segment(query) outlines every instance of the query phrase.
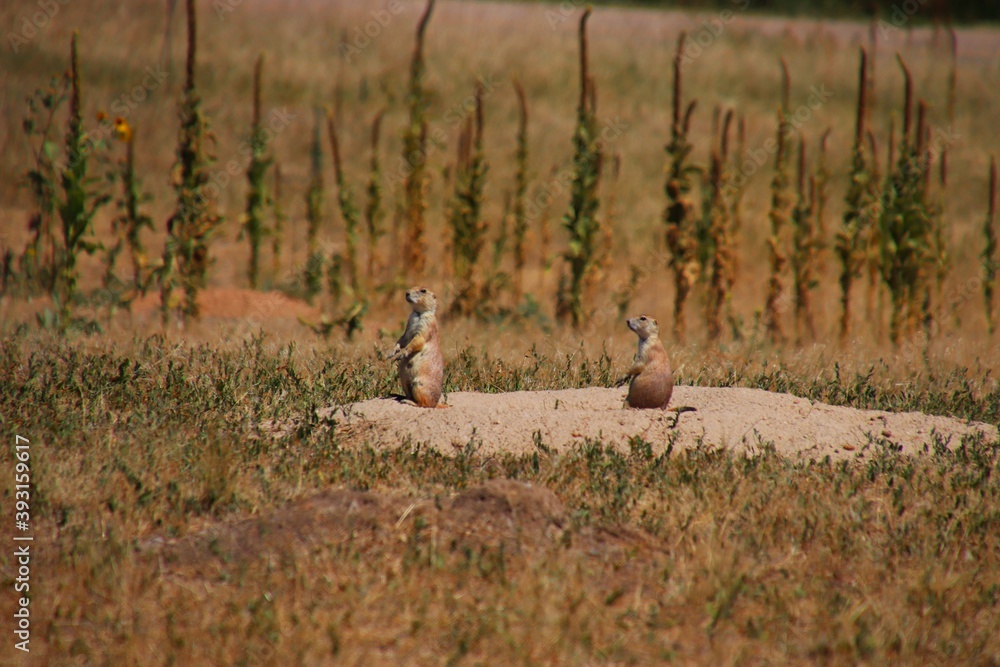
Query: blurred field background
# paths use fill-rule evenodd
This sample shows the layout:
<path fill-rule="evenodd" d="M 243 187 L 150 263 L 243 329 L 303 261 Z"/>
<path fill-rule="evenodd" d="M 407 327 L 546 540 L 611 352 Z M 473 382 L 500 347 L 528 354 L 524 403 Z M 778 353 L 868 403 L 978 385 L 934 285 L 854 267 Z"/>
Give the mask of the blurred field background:
<path fill-rule="evenodd" d="M 684 68 L 685 99 L 699 99 L 692 125 L 693 162 L 707 165 L 712 107 L 732 108 L 746 117 L 746 151 L 758 153 L 774 135 L 780 92 L 779 57 L 787 57 L 791 78 L 791 109 L 806 105 L 816 90 L 830 94 L 798 127 L 810 145 L 811 165 L 820 135 L 829 128 L 830 200 L 826 214 L 827 244 L 840 226 L 853 129 L 858 48 L 870 44 L 870 22 L 810 19 L 792 21 L 742 10 L 739 2 L 724 23 L 720 11 L 689 12 L 597 7 L 590 23 L 592 69 L 597 89 L 599 122 L 615 127 L 605 160 L 621 157 L 618 179 L 605 167 L 599 215 L 613 230 L 612 263 L 597 284 L 592 306 L 605 306 L 626 288 L 633 264 L 643 272 L 629 310 L 669 318 L 672 295 L 663 240 L 665 142 L 669 139 L 670 69 L 677 34 L 686 29 L 692 42 L 706 44 Z M 201 5 L 198 84 L 215 138 L 216 174 L 234 159 L 240 169 L 221 190 L 218 207 L 227 220 L 212 247 L 211 287 L 246 287 L 247 245 L 235 240 L 245 199 L 245 157 L 238 148 L 249 134 L 253 64 L 259 52 L 266 52 L 263 92 L 265 119 L 281 114 L 271 148 L 284 176 L 281 205 L 289 218 L 280 276 L 264 274 L 263 285 L 283 286 L 305 259 L 305 201 L 316 108 L 331 107 L 338 113 L 346 177 L 363 203 L 371 121 L 384 108 L 382 148 L 387 237 L 381 240 L 385 280 L 409 281 L 400 265 L 401 146 L 408 63 L 420 6 L 402 2 L 397 12 L 367 4 L 251 2 Z M 524 288 L 542 309 L 526 326 L 551 320 L 565 239 L 559 221 L 567 206 L 568 188 L 557 177 L 569 166 L 577 89 L 577 7 L 530 4 L 441 2 L 431 18 L 426 45 L 429 136 L 445 138 L 429 148 L 429 238 L 431 258 L 443 258 L 449 233 L 444 220 L 459 129 L 471 110 L 475 81 L 485 82 L 485 155 L 489 164 L 483 208 L 491 240 L 497 236 L 505 204 L 513 189 L 517 100 L 510 80 L 516 76 L 524 83 L 529 109 L 529 254 Z M 177 101 L 183 77 L 184 29 L 182 6 L 174 14 L 168 42 L 165 3 L 118 4 L 91 2 L 61 5 L 57 17 L 16 53 L 4 48 L 0 170 L 4 245 L 19 251 L 25 242 L 28 193 L 21 185 L 31 151 L 20 127 L 25 96 L 67 67 L 70 32 L 79 28 L 85 123 L 96 129 L 97 112 L 124 116 L 136 132 L 136 171 L 155 200 L 147 207 L 156 225 L 149 239 L 151 257 L 157 258 L 173 201 L 169 180 L 177 134 Z M 930 103 L 928 126 L 948 137 L 949 186 L 942 199 L 951 262 L 941 325 L 951 349 L 966 361 L 987 351 L 980 278 L 989 156 L 1000 148 L 992 123 L 999 106 L 996 29 L 959 26 L 955 128 L 949 128 L 946 112 L 949 43 L 947 29 L 904 14 L 905 22 L 887 13 L 879 23 L 871 125 L 883 154 L 891 115 L 901 124 L 902 77 L 894 59 L 900 52 L 914 73 L 916 95 Z M 753 338 L 765 297 L 770 157 L 749 179 L 743 203 L 743 227 L 736 242 L 739 266 L 733 300 L 743 338 Z M 836 263 L 828 246 L 815 303 L 821 340 L 832 338 L 837 311 Z M 865 306 L 859 294 L 854 305 L 856 342 L 877 350 L 886 339 L 887 299 Z M 321 237 L 328 248 L 342 248 L 343 235 L 324 132 L 325 208 Z M 612 316 L 589 326 L 586 344 L 628 334 Z M 702 298 L 697 289 L 689 306 L 689 338 L 703 342 Z M 433 261 L 426 281 L 448 300 L 452 294 L 440 261 Z M 372 308 L 365 337 L 400 314 Z M 99 255 L 81 261 L 91 289 L 99 272 Z M 169 74 L 147 92 L 141 86 L 149 71 Z M 3 9 L 5 24 L 16 24 L 22 8 L 12 4 Z M 98 237 L 108 236 L 110 207 L 96 221 Z M 385 27 L 369 23 L 381 8 L 388 18 Z M 125 148 L 112 142 L 109 159 L 119 159 Z M 344 58 L 345 45 L 363 45 Z M 368 23 L 375 37 L 359 38 Z"/>

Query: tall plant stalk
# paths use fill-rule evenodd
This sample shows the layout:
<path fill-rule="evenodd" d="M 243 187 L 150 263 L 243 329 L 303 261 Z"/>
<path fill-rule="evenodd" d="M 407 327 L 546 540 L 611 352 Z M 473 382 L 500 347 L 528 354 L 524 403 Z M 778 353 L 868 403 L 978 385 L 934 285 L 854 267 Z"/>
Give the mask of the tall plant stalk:
<path fill-rule="evenodd" d="M 67 324 L 72 303 L 77 293 L 79 276 L 77 266 L 78 255 L 83 251 L 90 255 L 101 246 L 93 238 L 93 221 L 97 211 L 111 199 L 109 194 L 92 189 L 96 179 L 88 176 L 88 154 L 91 150 L 83 127 L 81 114 L 82 98 L 77 48 L 78 33 L 74 32 L 71 41 L 70 93 L 68 126 L 65 140 L 66 164 L 61 171 L 60 178 L 63 194 L 58 206 L 58 211 L 61 224 L 61 247 L 56 255 L 59 268 L 53 294 L 61 308 L 61 321 Z"/>
<path fill-rule="evenodd" d="M 816 272 L 817 256 L 820 244 L 817 234 L 816 220 L 817 202 L 817 186 L 815 176 L 808 175 L 806 163 L 806 145 L 804 137 L 799 135 L 798 165 L 796 172 L 796 202 L 793 209 L 791 219 L 793 230 L 793 250 L 791 258 L 795 304 L 796 340 L 800 345 L 807 336 L 811 341 L 816 335 L 811 304 L 811 292 L 817 287 Z"/>
<path fill-rule="evenodd" d="M 246 207 L 241 234 L 247 236 L 250 246 L 250 261 L 248 267 L 248 278 L 251 289 L 256 289 L 258 285 L 260 246 L 264 237 L 268 232 L 264 224 L 264 211 L 269 201 L 265 180 L 267 171 L 274 159 L 266 156 L 266 136 L 261 123 L 261 83 L 264 57 L 261 53 L 255 62 L 253 85 L 252 122 L 249 142 L 251 151 L 250 162 L 247 169 L 248 189 Z"/>
<path fill-rule="evenodd" d="M 320 128 L 319 113 L 317 110 L 310 153 L 310 180 L 306 195 L 307 227 L 307 258 L 304 275 L 305 296 L 310 303 L 320 291 L 320 286 L 324 265 L 324 259 L 318 245 L 318 236 L 323 217 L 324 192 L 322 162 L 322 150 L 320 138 Z"/>
<path fill-rule="evenodd" d="M 998 271 L 998 244 L 995 223 L 997 203 L 997 167 L 995 157 L 991 157 L 989 174 L 988 195 L 988 207 L 982 230 L 985 241 L 985 246 L 982 254 L 983 276 L 983 291 L 988 331 L 992 335 L 995 330 L 995 323 L 993 302 L 996 279 Z"/>
<path fill-rule="evenodd" d="M 774 342 L 785 340 L 781 316 L 782 310 L 779 305 L 784 293 L 783 275 L 787 261 L 785 248 L 784 229 L 790 218 L 791 201 L 787 165 L 787 155 L 790 136 L 789 109 L 790 83 L 786 60 L 782 57 L 781 61 L 782 79 L 782 92 L 781 107 L 778 112 L 777 135 L 777 149 L 775 157 L 774 175 L 771 186 L 771 205 L 769 215 L 771 223 L 771 232 L 768 242 L 770 262 L 770 275 L 764 313 L 764 321 L 768 336 Z"/>
<path fill-rule="evenodd" d="M 327 119 L 338 198 L 338 205 L 345 224 L 345 257 L 344 262 L 348 277 L 348 282 L 352 295 L 357 295 L 360 291 L 360 279 L 358 261 L 358 231 L 360 220 L 359 212 L 354 203 L 352 190 L 347 183 L 343 172 L 336 121 L 333 111 L 327 111 Z"/>
<path fill-rule="evenodd" d="M 584 299 L 584 290 L 593 270 L 600 233 L 600 223 L 596 216 L 599 205 L 598 192 L 601 168 L 601 153 L 596 130 L 596 98 L 593 81 L 589 75 L 586 25 L 592 11 L 588 7 L 582 15 L 579 26 L 580 60 L 580 94 L 577 112 L 577 124 L 573 139 L 574 150 L 572 179 L 570 189 L 570 207 L 561 221 L 569 236 L 568 246 L 563 255 L 569 272 L 561 277 L 557 305 L 557 315 L 562 319 L 568 319 L 579 329 L 587 315 Z"/>
<path fill-rule="evenodd" d="M 672 109 L 671 138 L 665 149 L 668 157 L 667 177 L 665 187 L 667 202 L 664 214 L 666 244 L 670 255 L 670 267 L 673 274 L 675 291 L 673 324 L 674 336 L 679 342 L 684 339 L 686 330 L 685 315 L 685 305 L 688 294 L 700 271 L 697 259 L 696 223 L 691 193 L 693 186 L 692 176 L 700 171 L 688 162 L 693 147 L 688 137 L 690 119 L 696 104 L 695 99 L 689 103 L 686 112 L 682 114 L 682 66 L 686 35 L 682 32 L 679 37 L 673 63 Z"/>
<path fill-rule="evenodd" d="M 825 274 L 827 259 L 828 242 L 827 219 L 826 215 L 829 198 L 829 190 L 830 172 L 828 159 L 827 144 L 833 128 L 827 128 L 821 136 L 818 144 L 819 154 L 813 179 L 814 183 L 815 204 L 814 208 L 815 222 L 815 235 L 817 243 L 816 270 L 819 275 Z"/>
<path fill-rule="evenodd" d="M 195 83 L 197 33 L 195 0 L 186 0 L 188 41 L 185 83 L 180 111 L 180 128 L 174 172 L 174 187 L 176 194 L 176 208 L 167 225 L 168 235 L 164 251 L 162 268 L 159 274 L 161 287 L 161 308 L 164 324 L 168 323 L 170 313 L 178 310 L 183 317 L 199 317 L 197 294 L 205 286 L 209 262 L 209 242 L 223 219 L 217 214 L 209 190 L 209 167 L 213 161 L 203 145 L 209 137 L 207 120 L 201 110 L 201 101 Z M 184 293 L 183 302 L 173 293 L 179 284 Z"/>
<path fill-rule="evenodd" d="M 868 77 L 867 53 L 862 47 L 859 70 L 858 99 L 856 111 L 856 121 L 848 188 L 842 228 L 836 236 L 834 244 L 836 254 L 840 264 L 839 283 L 841 291 L 841 311 L 839 331 L 841 340 L 846 340 L 850 332 L 852 299 L 855 280 L 859 277 L 870 232 L 877 216 L 877 180 L 873 172 L 873 156 L 868 154 L 866 144 L 866 124 L 869 88 Z"/>
<path fill-rule="evenodd" d="M 379 239 L 386 234 L 381 225 L 382 178 L 379 156 L 380 130 L 384 111 L 380 111 L 375 117 L 372 124 L 370 147 L 371 151 L 369 180 L 367 187 L 367 200 L 364 213 L 367 235 L 368 250 L 366 274 L 370 289 L 375 289 L 375 273 L 380 264 Z"/>
<path fill-rule="evenodd" d="M 58 192 L 60 185 L 60 170 L 56 157 L 58 150 L 54 137 L 57 112 L 68 97 L 72 76 L 69 71 L 61 76 L 53 76 L 47 88 L 37 89 L 32 97 L 27 98 L 28 113 L 21 124 L 29 142 L 33 144 L 37 136 L 37 149 L 32 145 L 33 166 L 26 171 L 26 179 L 33 198 L 33 207 L 26 226 L 31 237 L 18 261 L 24 278 L 29 282 L 37 282 L 39 286 L 54 292 L 57 274 L 55 220 L 58 210 Z"/>
<path fill-rule="evenodd" d="M 715 341 L 722 336 L 722 308 L 728 303 L 735 276 L 732 211 L 730 203 L 726 201 L 725 193 L 729 191 L 728 151 L 729 133 L 734 111 L 730 109 L 726 112 L 718 138 L 714 139 L 710 160 L 708 196 L 706 197 L 710 253 L 708 262 L 709 266 L 707 325 L 710 340 Z"/>
<path fill-rule="evenodd" d="M 453 314 L 471 315 L 480 302 L 480 288 L 476 278 L 476 270 L 485 241 L 486 225 L 481 219 L 481 208 L 487 167 L 483 150 L 483 133 L 484 119 L 482 99 L 484 90 L 478 84 L 475 91 L 475 117 L 468 118 L 460 136 L 455 173 L 455 191 L 449 207 L 449 223 L 452 231 L 451 246 L 457 293 L 450 309 Z"/>
<path fill-rule="evenodd" d="M 153 230 L 153 219 L 141 211 L 141 204 L 150 201 L 153 197 L 143 191 L 135 170 L 135 130 L 129 126 L 124 119 L 118 118 L 115 123 L 118 136 L 125 143 L 126 155 L 120 166 L 120 174 L 122 185 L 121 198 L 117 201 L 119 213 L 112 221 L 112 230 L 118 237 L 117 243 L 109 252 L 109 274 L 113 271 L 114 263 L 113 259 L 127 244 L 131 260 L 132 274 L 131 280 L 134 286 L 145 292 L 148 283 L 143 274 L 148 264 L 145 248 L 140 235 L 143 228 Z"/>
<path fill-rule="evenodd" d="M 426 203 L 426 145 L 427 141 L 426 98 L 423 88 L 425 70 L 424 57 L 424 34 L 436 0 L 429 0 L 417 27 L 415 45 L 411 58 L 408 99 L 409 119 L 403 138 L 403 159 L 408 168 L 404 184 L 405 200 L 405 217 L 407 225 L 404 265 L 413 276 L 423 275 L 426 263 L 425 215 Z"/>
<path fill-rule="evenodd" d="M 526 250 L 528 223 L 525 207 L 528 184 L 528 140 L 527 136 L 529 115 L 525 93 L 519 80 L 514 79 L 513 84 L 518 100 L 519 118 L 515 159 L 516 165 L 515 187 L 513 201 L 514 270 L 513 289 L 515 303 L 520 303 L 523 293 L 524 270 L 526 263 Z"/>
<path fill-rule="evenodd" d="M 276 280 L 280 273 L 281 258 L 284 244 L 284 226 L 286 219 L 282 202 L 283 187 L 282 173 L 280 165 L 276 160 L 273 179 L 273 212 L 272 245 L 272 278 Z"/>
<path fill-rule="evenodd" d="M 903 336 L 914 329 L 920 313 L 926 318 L 929 312 L 929 283 L 934 259 L 933 248 L 933 223 L 928 209 L 926 193 L 928 165 L 925 150 L 925 126 L 926 104 L 920 100 L 916 128 L 912 122 L 912 78 L 904 61 L 899 57 L 899 63 L 904 75 L 904 122 L 898 161 L 889 174 L 883 199 L 885 203 L 878 220 L 879 226 L 879 271 L 891 298 L 890 339 L 897 345 Z"/>

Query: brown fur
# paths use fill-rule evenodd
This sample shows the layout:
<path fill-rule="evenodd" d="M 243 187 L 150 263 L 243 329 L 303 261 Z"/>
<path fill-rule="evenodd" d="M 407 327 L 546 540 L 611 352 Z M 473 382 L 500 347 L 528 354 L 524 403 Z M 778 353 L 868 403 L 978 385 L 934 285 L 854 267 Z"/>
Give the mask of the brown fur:
<path fill-rule="evenodd" d="M 671 397 L 673 386 L 673 377 L 666 352 L 658 336 L 658 323 L 645 315 L 627 320 L 627 324 L 639 337 L 638 350 L 633 363 L 627 374 L 630 379 L 628 394 L 625 403 L 625 407 L 644 409 L 651 409 L 655 408 L 666 409 Z"/>
<path fill-rule="evenodd" d="M 398 372 L 404 396 L 421 407 L 437 408 L 441 400 L 443 377 L 443 360 L 440 349 L 436 312 L 437 302 L 434 293 L 423 287 L 415 287 L 406 292 L 406 299 L 411 305 L 412 311 L 408 319 L 405 331 L 388 357 L 391 361 L 398 358 Z"/>

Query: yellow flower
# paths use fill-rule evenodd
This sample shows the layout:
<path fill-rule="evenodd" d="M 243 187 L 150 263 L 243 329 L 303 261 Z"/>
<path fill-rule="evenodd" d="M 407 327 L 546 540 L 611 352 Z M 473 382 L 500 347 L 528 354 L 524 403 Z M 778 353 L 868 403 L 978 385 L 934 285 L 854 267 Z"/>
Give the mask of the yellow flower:
<path fill-rule="evenodd" d="M 132 129 L 124 118 L 120 117 L 116 117 L 114 121 L 114 129 L 117 137 L 126 143 L 131 143 L 133 133 Z"/>

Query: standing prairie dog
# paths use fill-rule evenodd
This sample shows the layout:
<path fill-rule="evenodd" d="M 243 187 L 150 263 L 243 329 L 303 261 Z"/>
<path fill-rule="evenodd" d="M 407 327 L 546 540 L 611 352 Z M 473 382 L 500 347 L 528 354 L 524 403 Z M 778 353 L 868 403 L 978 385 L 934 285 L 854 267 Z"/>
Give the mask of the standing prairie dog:
<path fill-rule="evenodd" d="M 639 336 L 638 351 L 634 358 L 634 363 L 626 375 L 630 380 L 628 393 L 624 407 L 646 409 L 657 408 L 666 409 L 672 394 L 673 384 L 673 377 L 666 352 L 658 336 L 658 325 L 655 319 L 644 315 L 626 320 L 628 327 Z"/>
<path fill-rule="evenodd" d="M 411 304 L 412 311 L 408 318 L 405 331 L 388 356 L 390 360 L 398 358 L 398 373 L 405 397 L 421 407 L 437 408 L 442 394 L 443 366 L 436 315 L 437 300 L 434 293 L 424 287 L 414 287 L 406 292 L 406 301 Z"/>

